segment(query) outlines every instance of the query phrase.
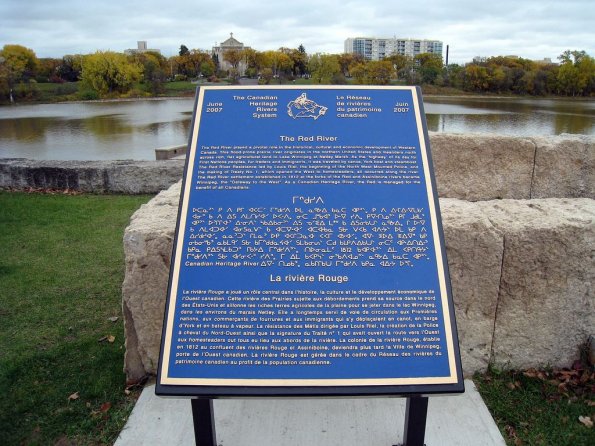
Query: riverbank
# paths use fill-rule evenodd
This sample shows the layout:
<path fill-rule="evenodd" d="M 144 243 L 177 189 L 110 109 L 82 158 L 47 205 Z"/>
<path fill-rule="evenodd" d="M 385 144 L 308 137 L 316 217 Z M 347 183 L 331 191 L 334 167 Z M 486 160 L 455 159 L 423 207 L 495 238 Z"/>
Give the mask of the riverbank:
<path fill-rule="evenodd" d="M 107 98 L 100 98 L 92 92 L 81 90 L 79 82 L 51 83 L 36 83 L 30 85 L 31 92 L 29 96 L 18 100 L 15 104 L 48 104 L 64 102 L 72 103 L 107 102 L 146 100 L 156 100 L 193 97 L 198 86 L 205 85 L 230 85 L 230 80 L 223 79 L 219 82 L 200 82 L 178 81 L 166 82 L 162 84 L 162 91 L 158 93 L 152 93 L 147 85 L 139 83 L 128 93 Z M 520 98 L 541 99 L 553 99 L 577 101 L 595 101 L 595 97 L 585 97 L 579 96 L 573 97 L 557 95 L 546 95 L 538 96 L 526 94 L 494 93 L 489 92 L 481 93 L 466 91 L 458 88 L 430 85 L 421 85 L 424 97 L 451 97 L 516 99 Z M 310 85 L 314 83 L 309 79 L 296 79 L 296 81 L 285 83 L 289 85 Z M 245 82 L 256 83 L 257 79 L 241 79 L 239 83 Z M 278 80 L 273 80 L 270 85 L 282 85 Z M 7 101 L 0 101 L 0 105 L 14 105 Z M 350 78 L 346 84 L 357 86 Z M 402 85 L 401 82 L 393 81 L 390 85 Z"/>

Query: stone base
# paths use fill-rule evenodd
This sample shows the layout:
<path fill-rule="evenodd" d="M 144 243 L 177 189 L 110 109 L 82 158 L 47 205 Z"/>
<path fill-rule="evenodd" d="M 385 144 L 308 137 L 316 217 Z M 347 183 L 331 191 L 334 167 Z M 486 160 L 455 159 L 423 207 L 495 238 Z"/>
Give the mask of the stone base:
<path fill-rule="evenodd" d="M 592 253 L 595 249 L 595 200 L 583 198 L 569 199 L 499 200 L 473 203 L 454 199 L 440 199 L 464 372 L 468 376 L 477 371 L 485 371 L 490 362 L 513 368 L 552 366 L 567 366 L 578 354 L 579 345 L 585 343 L 595 326 L 595 316 L 592 285 L 595 281 L 595 265 Z M 134 214 L 124 236 L 126 271 L 123 287 L 123 302 L 126 336 L 125 370 L 130 379 L 156 373 L 170 260 L 180 192 L 179 182 L 143 206 Z"/>

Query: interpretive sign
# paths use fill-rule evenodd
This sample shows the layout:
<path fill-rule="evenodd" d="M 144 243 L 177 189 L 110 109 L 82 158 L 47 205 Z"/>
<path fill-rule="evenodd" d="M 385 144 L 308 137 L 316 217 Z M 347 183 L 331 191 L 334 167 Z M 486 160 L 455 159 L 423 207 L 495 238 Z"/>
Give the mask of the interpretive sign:
<path fill-rule="evenodd" d="M 420 91 L 412 87 L 319 87 L 301 86 L 260 88 L 259 87 L 202 87 L 197 94 L 175 239 L 156 393 L 166 395 L 335 395 L 443 393 L 463 391 L 459 352 L 441 224 Z"/>

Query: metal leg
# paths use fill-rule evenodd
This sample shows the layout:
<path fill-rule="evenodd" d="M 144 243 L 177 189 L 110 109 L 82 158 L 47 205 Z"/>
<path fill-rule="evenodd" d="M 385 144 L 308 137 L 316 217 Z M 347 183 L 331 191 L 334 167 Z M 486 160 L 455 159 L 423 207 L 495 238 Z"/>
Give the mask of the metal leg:
<path fill-rule="evenodd" d="M 404 446 L 424 446 L 424 442 L 428 402 L 428 398 L 419 396 L 407 397 L 403 445 Z"/>
<path fill-rule="evenodd" d="M 196 446 L 216 446 L 216 436 L 214 414 L 213 403 L 213 399 L 191 399 L 195 439 Z"/>

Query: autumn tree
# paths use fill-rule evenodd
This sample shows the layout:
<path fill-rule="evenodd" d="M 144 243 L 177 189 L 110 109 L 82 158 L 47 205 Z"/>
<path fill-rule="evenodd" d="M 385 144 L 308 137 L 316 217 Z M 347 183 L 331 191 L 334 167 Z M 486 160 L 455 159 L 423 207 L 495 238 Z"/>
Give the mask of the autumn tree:
<path fill-rule="evenodd" d="M 364 59 L 362 55 L 355 53 L 343 53 L 338 56 L 338 60 L 343 76 L 348 77 L 352 77 L 351 70 L 350 72 L 351 67 L 360 64 L 364 63 Z"/>
<path fill-rule="evenodd" d="M 61 63 L 61 59 L 53 58 L 40 58 L 35 74 L 36 79 L 41 82 L 64 82 L 57 74 L 58 67 Z"/>
<path fill-rule="evenodd" d="M 239 70 L 239 66 L 243 59 L 244 58 L 243 51 L 238 49 L 229 49 L 224 51 L 223 56 L 223 60 L 227 62 L 231 65 L 231 69 L 229 75 L 232 81 L 236 82 L 239 78 L 240 74 Z"/>
<path fill-rule="evenodd" d="M 256 77 L 260 72 L 264 65 L 264 58 L 262 53 L 255 50 L 251 48 L 244 48 L 243 53 L 244 61 L 246 65 L 246 75 L 249 77 Z"/>
<path fill-rule="evenodd" d="M 135 54 L 130 58 L 132 62 L 142 66 L 142 82 L 147 85 L 153 94 L 163 93 L 164 89 L 163 83 L 165 83 L 167 76 L 167 61 L 164 56 L 157 52 L 143 52 Z"/>
<path fill-rule="evenodd" d="M 584 51 L 572 51 L 568 50 L 558 57 L 561 62 L 557 77 L 560 92 L 571 96 L 592 94 L 595 90 L 595 60 Z"/>
<path fill-rule="evenodd" d="M 89 88 L 95 91 L 101 96 L 106 96 L 115 93 L 124 93 L 130 90 L 134 83 L 142 79 L 143 67 L 137 62 L 131 61 L 123 54 L 110 51 L 99 51 L 93 54 L 86 55 L 83 60 L 82 83 L 84 87 Z"/>
<path fill-rule="evenodd" d="M 414 62 L 419 74 L 421 83 L 426 84 L 433 84 L 441 73 L 443 66 L 442 56 L 440 54 L 426 53 L 415 55 Z"/>
<path fill-rule="evenodd" d="M 194 76 L 210 76 L 215 72 L 216 68 L 215 64 L 211 56 L 208 52 L 196 49 L 190 51 L 188 56 L 189 62 L 193 65 Z"/>
<path fill-rule="evenodd" d="M 488 72 L 487 68 L 474 64 L 470 64 L 465 67 L 464 72 L 464 85 L 463 85 L 466 90 L 476 91 L 480 92 L 486 90 L 489 86 L 489 79 Z"/>
<path fill-rule="evenodd" d="M 79 79 L 81 72 L 82 63 L 83 55 L 64 55 L 62 59 L 56 70 L 56 74 L 64 81 L 69 82 L 75 82 Z"/>
<path fill-rule="evenodd" d="M 301 45 L 296 49 L 292 49 L 286 54 L 290 57 L 292 64 L 292 71 L 295 76 L 302 76 L 306 74 L 307 70 L 307 55 L 304 47 Z"/>
<path fill-rule="evenodd" d="M 39 63 L 34 51 L 21 45 L 16 45 L 6 44 L 0 52 L 2 72 L 0 74 L 4 80 L 9 89 L 13 88 L 19 82 L 27 81 L 35 76 Z"/>
<path fill-rule="evenodd" d="M 345 83 L 341 73 L 341 68 L 338 55 L 316 54 L 311 56 L 308 65 L 308 69 L 311 75 L 313 82 L 320 84 L 334 84 Z"/>
<path fill-rule="evenodd" d="M 278 77 L 284 74 L 288 74 L 292 72 L 293 66 L 292 60 L 288 55 L 281 51 L 265 51 L 263 54 L 263 67 L 271 69 L 274 77 Z"/>
<path fill-rule="evenodd" d="M 358 84 L 377 85 L 387 85 L 390 81 L 394 72 L 393 67 L 390 61 L 383 60 L 381 61 L 369 61 L 365 63 L 357 63 L 351 66 L 350 71 L 352 76 Z"/>

